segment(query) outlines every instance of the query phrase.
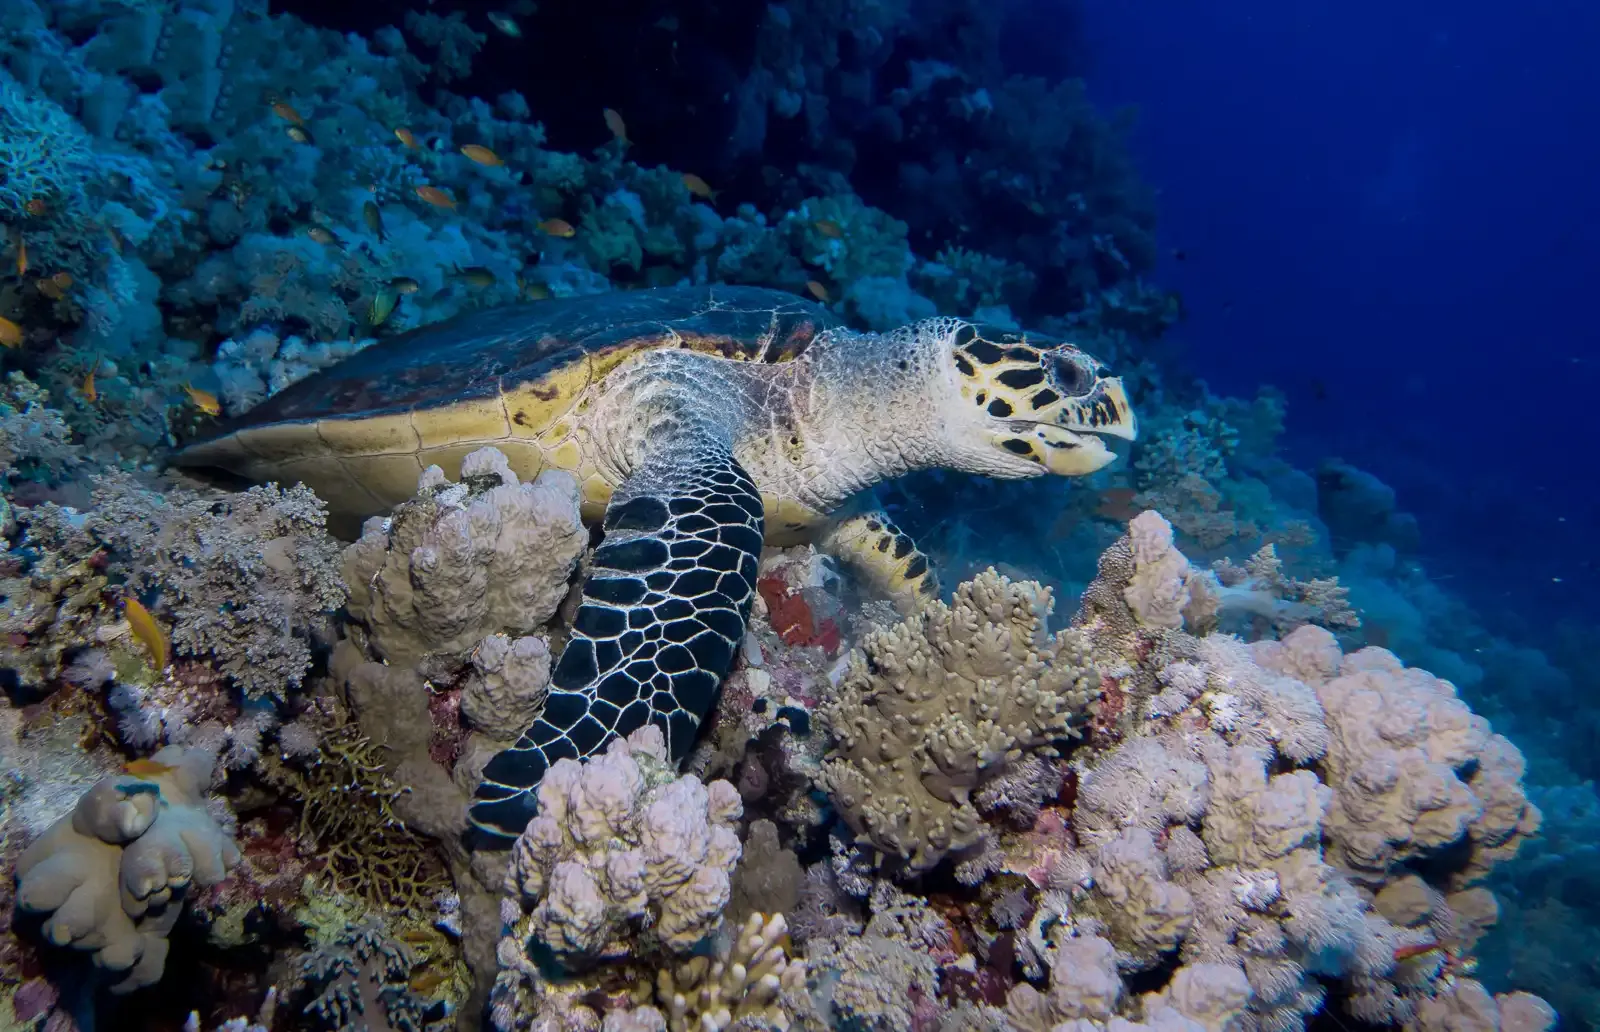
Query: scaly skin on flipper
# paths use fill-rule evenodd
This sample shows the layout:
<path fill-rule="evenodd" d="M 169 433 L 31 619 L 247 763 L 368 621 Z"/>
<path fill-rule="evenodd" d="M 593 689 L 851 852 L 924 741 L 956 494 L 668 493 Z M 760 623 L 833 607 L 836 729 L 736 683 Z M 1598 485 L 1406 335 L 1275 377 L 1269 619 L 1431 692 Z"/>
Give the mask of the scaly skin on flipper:
<path fill-rule="evenodd" d="M 902 530 L 880 509 L 839 520 L 824 534 L 817 547 L 844 563 L 878 592 L 893 600 L 902 613 L 910 614 L 940 596 L 938 577 L 928 556 L 919 549 L 912 538 Z"/>
<path fill-rule="evenodd" d="M 508 848 L 535 814 L 534 788 L 557 759 L 587 757 L 649 722 L 661 727 L 673 760 L 685 755 L 714 699 L 745 630 L 753 598 L 764 529 L 760 492 L 723 443 L 670 438 L 654 449 L 641 469 L 623 483 L 605 514 L 605 540 L 595 552 L 570 639 L 556 667 L 544 711 L 514 746 L 495 755 L 486 767 L 469 815 L 480 846 Z"/>

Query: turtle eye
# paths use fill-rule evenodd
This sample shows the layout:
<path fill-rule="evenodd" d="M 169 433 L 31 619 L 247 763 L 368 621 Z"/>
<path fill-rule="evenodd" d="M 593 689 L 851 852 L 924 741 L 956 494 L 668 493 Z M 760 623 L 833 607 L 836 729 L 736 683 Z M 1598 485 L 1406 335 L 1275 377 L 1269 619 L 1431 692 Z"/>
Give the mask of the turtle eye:
<path fill-rule="evenodd" d="M 1069 397 L 1081 397 L 1091 392 L 1095 378 L 1093 372 L 1087 365 L 1076 360 L 1072 357 L 1058 354 L 1049 358 L 1047 362 L 1052 381 L 1059 391 Z"/>

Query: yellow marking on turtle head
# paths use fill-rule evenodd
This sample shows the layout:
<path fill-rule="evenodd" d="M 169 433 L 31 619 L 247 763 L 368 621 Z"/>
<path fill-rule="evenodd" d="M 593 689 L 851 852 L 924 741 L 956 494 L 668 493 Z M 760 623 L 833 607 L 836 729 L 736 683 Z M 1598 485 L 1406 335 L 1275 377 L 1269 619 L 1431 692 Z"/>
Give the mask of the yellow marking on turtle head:
<path fill-rule="evenodd" d="M 975 326 L 961 324 L 952 338 L 954 364 L 963 401 L 981 410 L 982 431 L 992 446 L 1015 458 L 1014 475 L 1029 476 L 1044 472 L 1070 476 L 1085 475 L 1104 467 L 1116 457 L 1102 437 L 1136 438 L 1137 422 L 1120 379 L 1109 376 L 1100 362 L 1068 343 L 1007 332 L 983 337 Z"/>

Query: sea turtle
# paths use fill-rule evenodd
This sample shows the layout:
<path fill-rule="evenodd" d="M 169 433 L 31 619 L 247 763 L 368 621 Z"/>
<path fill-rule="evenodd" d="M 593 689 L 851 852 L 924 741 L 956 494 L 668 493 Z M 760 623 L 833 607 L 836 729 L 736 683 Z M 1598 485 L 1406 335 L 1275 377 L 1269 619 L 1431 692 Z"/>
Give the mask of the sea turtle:
<path fill-rule="evenodd" d="M 719 286 L 621 292 L 483 310 L 387 339 L 265 401 L 215 437 L 178 452 L 179 465 L 219 467 L 253 480 L 303 481 L 345 519 L 381 513 L 413 495 L 421 471 L 433 464 L 455 477 L 465 454 L 489 444 L 501 450 L 522 478 L 552 466 L 573 472 L 581 485 L 585 517 L 604 528 L 543 713 L 515 744 L 489 761 L 470 814 L 485 843 L 507 845 L 532 816 L 534 787 L 557 758 L 587 756 L 648 721 L 661 726 L 675 758 L 686 753 L 746 630 L 762 544 L 813 540 L 903 600 L 937 592 L 927 559 L 881 512 L 848 512 L 850 502 L 880 480 L 918 469 L 943 467 L 1003 478 L 1090 474 L 1114 458 L 1101 435 L 1133 439 L 1136 421 L 1121 382 L 1072 344 L 1035 334 L 992 330 L 958 318 L 933 318 L 884 334 L 851 331 L 821 307 L 772 289 Z"/>

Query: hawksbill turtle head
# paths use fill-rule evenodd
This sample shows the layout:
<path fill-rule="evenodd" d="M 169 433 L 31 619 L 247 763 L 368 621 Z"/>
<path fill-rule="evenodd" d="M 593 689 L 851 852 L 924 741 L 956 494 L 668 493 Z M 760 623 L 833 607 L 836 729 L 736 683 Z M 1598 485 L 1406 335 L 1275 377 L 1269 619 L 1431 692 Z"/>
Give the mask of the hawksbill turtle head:
<path fill-rule="evenodd" d="M 968 433 L 976 432 L 1000 455 L 991 459 L 1003 475 L 1028 478 L 1045 472 L 1068 476 L 1086 475 L 1102 468 L 1116 457 L 1104 438 L 1116 437 L 1131 441 L 1137 437 L 1137 420 L 1122 383 L 1098 360 L 1065 341 L 1038 334 L 996 330 L 958 321 L 948 334 L 958 393 L 967 418 L 959 420 Z"/>

